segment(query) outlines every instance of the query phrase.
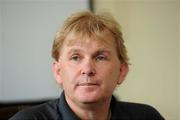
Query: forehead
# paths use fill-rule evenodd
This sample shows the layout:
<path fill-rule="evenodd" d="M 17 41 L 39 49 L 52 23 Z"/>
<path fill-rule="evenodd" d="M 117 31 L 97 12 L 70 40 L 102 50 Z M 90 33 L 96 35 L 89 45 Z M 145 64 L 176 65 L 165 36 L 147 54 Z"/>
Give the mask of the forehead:
<path fill-rule="evenodd" d="M 105 32 L 100 34 L 95 34 L 90 36 L 90 35 L 78 33 L 70 33 L 65 39 L 63 47 L 64 46 L 69 46 L 67 47 L 76 46 L 82 46 L 86 45 L 84 44 L 89 45 L 89 48 L 94 46 L 90 46 L 90 45 L 94 44 L 92 43 L 96 44 L 96 47 L 102 47 L 107 48 L 105 47 L 109 48 L 110 47 L 115 48 L 116 44 L 115 46 L 115 40 L 112 34 L 108 31 Z"/>

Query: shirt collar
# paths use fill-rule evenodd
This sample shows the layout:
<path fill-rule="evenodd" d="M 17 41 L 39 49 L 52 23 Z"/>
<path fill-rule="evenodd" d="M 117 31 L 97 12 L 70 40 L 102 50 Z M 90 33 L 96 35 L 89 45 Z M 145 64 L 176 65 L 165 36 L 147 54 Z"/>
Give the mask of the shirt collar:
<path fill-rule="evenodd" d="M 61 116 L 63 120 L 80 120 L 71 109 L 67 103 L 65 99 L 64 91 L 63 91 L 60 97 L 59 108 L 59 110 L 62 116 Z M 121 108 L 121 105 L 113 95 L 112 98 L 110 108 L 111 106 L 110 110 L 111 108 L 111 120 L 114 120 L 122 118 L 122 119 L 126 119 L 128 120 L 129 118 L 123 111 Z"/>
<path fill-rule="evenodd" d="M 74 113 L 71 109 L 67 103 L 65 99 L 64 91 L 63 91 L 60 97 L 59 108 L 60 114 L 61 112 L 62 118 L 64 120 L 80 120 Z"/>
<path fill-rule="evenodd" d="M 110 107 L 111 105 L 111 120 L 130 120 L 129 116 L 127 114 L 123 109 L 122 103 L 117 101 L 116 97 L 114 96 L 112 96 L 111 103 Z"/>

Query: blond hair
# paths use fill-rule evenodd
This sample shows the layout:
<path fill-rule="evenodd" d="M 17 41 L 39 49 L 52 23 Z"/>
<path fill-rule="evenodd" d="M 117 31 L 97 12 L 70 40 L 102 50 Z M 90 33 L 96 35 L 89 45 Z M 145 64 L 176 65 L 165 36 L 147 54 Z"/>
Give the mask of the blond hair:
<path fill-rule="evenodd" d="M 98 37 L 103 36 L 107 30 L 111 33 L 115 41 L 116 48 L 118 57 L 121 62 L 124 63 L 128 63 L 128 57 L 126 48 L 124 44 L 124 41 L 122 37 L 122 32 L 121 32 L 119 24 L 116 21 L 111 15 L 106 13 L 100 14 L 95 14 L 89 11 L 82 11 L 84 12 L 80 12 L 73 14 L 68 18 L 67 19 L 62 27 L 57 33 L 55 37 L 52 49 L 52 57 L 57 61 L 58 61 L 60 54 L 61 48 L 63 44 L 66 37 L 71 33 L 77 34 L 82 36 L 95 37 L 93 36 Z"/>

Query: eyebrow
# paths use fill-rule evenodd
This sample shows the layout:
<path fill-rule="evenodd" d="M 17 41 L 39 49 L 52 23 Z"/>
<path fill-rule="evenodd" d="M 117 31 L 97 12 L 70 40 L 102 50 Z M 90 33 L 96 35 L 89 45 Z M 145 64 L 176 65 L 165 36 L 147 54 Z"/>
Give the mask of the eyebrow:
<path fill-rule="evenodd" d="M 67 52 L 68 54 L 77 53 L 81 51 L 81 49 L 78 49 L 75 48 L 71 49 Z"/>
<path fill-rule="evenodd" d="M 103 52 L 110 54 L 111 54 L 112 50 L 110 49 L 105 48 L 101 48 L 99 49 L 93 52 L 95 53 L 92 53 L 96 55 L 96 54 L 105 53 Z M 68 53 L 68 54 L 77 53 L 78 53 L 84 50 L 81 49 L 79 48 L 73 48 L 69 50 Z"/>

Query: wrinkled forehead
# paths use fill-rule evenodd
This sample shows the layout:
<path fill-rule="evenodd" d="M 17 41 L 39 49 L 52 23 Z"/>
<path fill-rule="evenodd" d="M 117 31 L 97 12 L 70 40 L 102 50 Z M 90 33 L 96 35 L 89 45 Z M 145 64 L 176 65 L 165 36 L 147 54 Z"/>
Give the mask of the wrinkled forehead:
<path fill-rule="evenodd" d="M 100 33 L 88 34 L 80 32 L 79 33 L 77 32 L 72 32 L 67 35 L 65 39 L 64 44 L 66 44 L 68 46 L 79 45 L 83 45 L 85 43 L 96 42 L 96 43 L 100 45 L 98 46 L 114 46 L 115 49 L 115 40 L 112 34 L 113 33 L 111 33 L 107 30 L 105 31 L 104 31 Z"/>

